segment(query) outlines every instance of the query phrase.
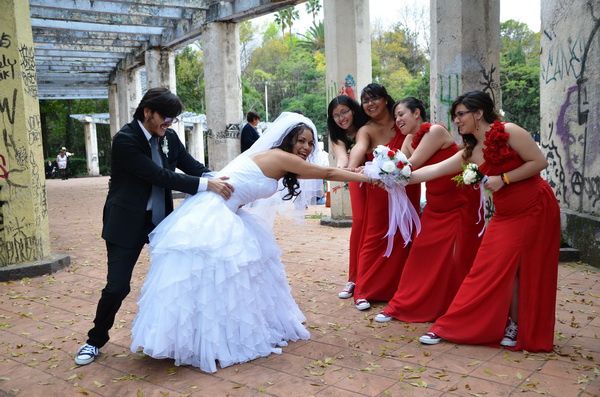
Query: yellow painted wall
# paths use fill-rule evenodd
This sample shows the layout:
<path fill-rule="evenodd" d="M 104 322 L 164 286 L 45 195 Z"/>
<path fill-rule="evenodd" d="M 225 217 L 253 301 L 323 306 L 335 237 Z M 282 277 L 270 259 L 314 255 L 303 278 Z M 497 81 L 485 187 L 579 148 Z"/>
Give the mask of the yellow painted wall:
<path fill-rule="evenodd" d="M 0 207 L 0 267 L 43 259 L 50 254 L 49 236 L 42 143 L 33 43 L 28 1 L 18 0 L 0 0 Z"/>

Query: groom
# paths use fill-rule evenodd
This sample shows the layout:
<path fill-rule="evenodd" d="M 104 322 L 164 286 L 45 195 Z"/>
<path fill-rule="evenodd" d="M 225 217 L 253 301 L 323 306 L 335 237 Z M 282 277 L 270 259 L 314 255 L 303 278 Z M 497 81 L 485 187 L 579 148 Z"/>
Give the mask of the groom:
<path fill-rule="evenodd" d="M 234 190 L 227 181 L 227 177 L 208 179 L 201 176 L 211 171 L 189 155 L 174 130 L 168 128 L 176 122 L 183 109 L 180 99 L 166 88 L 152 88 L 147 91 L 135 111 L 132 122 L 123 126 L 113 139 L 112 150 L 111 176 L 108 194 L 103 212 L 103 225 L 102 236 L 106 243 L 108 263 L 107 284 L 103 290 L 98 304 L 93 328 L 88 332 L 87 342 L 81 346 L 75 357 L 75 363 L 79 365 L 90 364 L 99 354 L 99 349 L 109 341 L 109 333 L 122 302 L 130 291 L 130 283 L 133 269 L 150 232 L 167 215 L 173 210 L 172 188 L 189 194 L 210 190 L 228 199 Z M 185 174 L 175 172 L 175 168 L 182 170 Z"/>

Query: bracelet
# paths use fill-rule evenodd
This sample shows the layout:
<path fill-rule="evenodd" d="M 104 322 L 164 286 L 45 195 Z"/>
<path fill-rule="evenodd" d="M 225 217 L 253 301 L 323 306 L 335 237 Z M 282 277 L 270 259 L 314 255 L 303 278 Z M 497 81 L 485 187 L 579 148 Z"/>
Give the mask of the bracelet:
<path fill-rule="evenodd" d="M 502 173 L 501 176 L 502 180 L 506 185 L 510 184 L 510 181 L 508 176 L 507 173 Z"/>

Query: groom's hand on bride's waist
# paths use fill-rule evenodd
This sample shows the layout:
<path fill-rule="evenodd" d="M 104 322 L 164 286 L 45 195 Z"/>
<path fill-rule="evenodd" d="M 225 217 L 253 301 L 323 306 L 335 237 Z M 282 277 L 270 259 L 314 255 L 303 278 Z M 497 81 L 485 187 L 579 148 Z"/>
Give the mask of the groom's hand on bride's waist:
<path fill-rule="evenodd" d="M 230 178 L 225 176 L 221 177 L 208 179 L 207 189 L 216 193 L 222 196 L 226 200 L 230 198 L 234 190 L 233 186 L 226 181 Z"/>

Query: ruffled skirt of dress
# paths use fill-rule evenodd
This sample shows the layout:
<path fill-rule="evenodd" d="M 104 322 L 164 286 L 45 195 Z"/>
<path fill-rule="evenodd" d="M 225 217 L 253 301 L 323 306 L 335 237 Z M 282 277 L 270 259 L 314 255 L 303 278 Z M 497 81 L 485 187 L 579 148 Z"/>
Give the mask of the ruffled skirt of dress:
<path fill-rule="evenodd" d="M 223 367 L 280 352 L 279 346 L 284 346 L 288 340 L 309 339 L 309 333 L 302 323 L 305 319 L 292 296 L 280 258 L 280 252 L 271 231 L 255 216 L 242 209 L 235 213 L 228 208 L 220 197 L 210 192 L 194 196 L 186 201 L 174 214 L 166 218 L 150 236 L 151 266 L 140 295 L 138 313 L 133 325 L 131 351 L 142 351 L 155 358 L 173 358 L 176 365 L 192 365 L 208 372 L 216 372 L 216 361 Z"/>

